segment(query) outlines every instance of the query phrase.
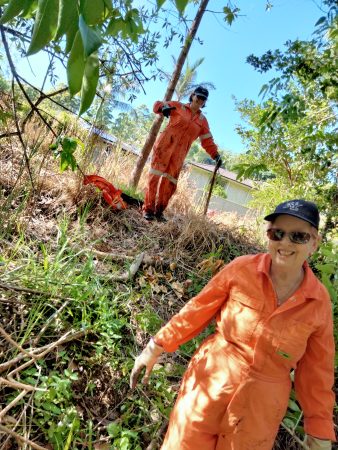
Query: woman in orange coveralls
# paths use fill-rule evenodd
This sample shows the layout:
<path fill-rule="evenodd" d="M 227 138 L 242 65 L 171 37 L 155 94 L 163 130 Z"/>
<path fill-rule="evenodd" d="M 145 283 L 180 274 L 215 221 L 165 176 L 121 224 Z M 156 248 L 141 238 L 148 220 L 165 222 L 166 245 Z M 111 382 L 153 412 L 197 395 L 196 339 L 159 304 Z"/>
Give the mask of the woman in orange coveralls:
<path fill-rule="evenodd" d="M 304 413 L 304 427 L 307 434 L 306 442 L 311 450 L 330 449 L 335 437 L 332 417 L 334 401 L 332 388 L 334 379 L 334 345 L 332 311 L 328 292 L 314 275 L 306 260 L 317 248 L 319 215 L 316 205 L 304 200 L 293 200 L 278 205 L 273 213 L 267 216 L 268 253 L 238 257 L 225 267 L 158 332 L 136 360 L 131 376 L 131 388 L 135 387 L 140 371 L 146 367 L 145 383 L 157 359 L 163 351 L 172 352 L 204 329 L 216 315 L 216 332 L 205 340 L 194 355 L 183 378 L 177 400 L 172 412 L 162 450 L 271 450 L 280 424 L 286 411 L 291 387 L 290 371 L 295 369 L 294 384 L 297 398 Z"/>
<path fill-rule="evenodd" d="M 147 190 L 143 207 L 143 215 L 146 220 L 151 221 L 155 219 L 159 221 L 165 221 L 163 213 L 176 189 L 178 178 L 186 156 L 193 142 L 200 137 L 201 144 L 208 154 L 221 166 L 221 160 L 209 129 L 207 120 L 201 111 L 208 97 L 208 90 L 200 86 L 193 91 L 188 104 L 183 104 L 177 101 L 172 101 L 164 102 L 158 101 L 154 103 L 153 111 L 158 114 L 162 114 L 170 119 L 168 124 L 164 131 L 161 133 L 154 146 Z"/>

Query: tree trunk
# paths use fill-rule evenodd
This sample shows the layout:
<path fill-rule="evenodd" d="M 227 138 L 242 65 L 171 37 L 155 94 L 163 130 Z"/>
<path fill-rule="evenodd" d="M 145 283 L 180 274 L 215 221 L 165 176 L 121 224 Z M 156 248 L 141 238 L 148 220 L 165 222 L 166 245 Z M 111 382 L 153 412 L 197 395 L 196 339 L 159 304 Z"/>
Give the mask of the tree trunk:
<path fill-rule="evenodd" d="M 189 32 L 186 38 L 180 54 L 177 60 L 176 66 L 168 86 L 164 97 L 164 101 L 168 101 L 171 100 L 184 64 L 192 43 L 194 39 L 206 8 L 208 4 L 209 0 L 202 0 Z M 163 115 L 158 115 L 155 119 L 150 130 L 144 145 L 140 156 L 137 161 L 134 171 L 133 171 L 131 183 L 133 187 L 137 187 L 141 174 L 152 148 L 163 121 Z"/>

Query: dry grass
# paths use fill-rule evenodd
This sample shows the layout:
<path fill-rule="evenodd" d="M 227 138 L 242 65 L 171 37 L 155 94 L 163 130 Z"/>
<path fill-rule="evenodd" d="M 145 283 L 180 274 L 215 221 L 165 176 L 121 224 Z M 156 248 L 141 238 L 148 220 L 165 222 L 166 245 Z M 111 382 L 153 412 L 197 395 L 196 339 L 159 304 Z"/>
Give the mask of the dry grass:
<path fill-rule="evenodd" d="M 58 166 L 49 149 L 52 139 L 50 134 L 33 122 L 27 125 L 26 146 L 30 153 L 30 164 L 37 193 L 27 194 L 23 205 L 23 195 L 32 191 L 22 148 L 17 139 L 5 140 L 1 141 L 0 181 L 4 194 L 0 201 L 4 205 L 14 187 L 18 195 L 14 195 L 14 203 L 6 208 L 20 210 L 15 219 L 29 234 L 43 240 L 43 236 L 55 232 L 52 223 L 61 213 L 66 214 L 77 227 L 78 212 L 88 207 L 87 226 L 89 235 L 99 228 L 102 235 L 109 235 L 109 248 L 113 251 L 113 242 L 117 242 L 126 250 L 131 247 L 136 249 L 145 248 L 150 252 L 165 252 L 168 256 L 189 266 L 198 263 L 204 255 L 215 253 L 226 262 L 241 254 L 260 251 L 261 247 L 257 243 L 257 235 L 254 223 L 247 220 L 243 224 L 228 214 L 219 215 L 210 219 L 196 212 L 190 200 L 193 196 L 188 183 L 187 174 L 182 173 L 176 194 L 172 199 L 167 210 L 168 222 L 163 224 L 145 222 L 136 208 L 116 213 L 107 206 L 96 188 L 82 185 L 82 175 L 70 171 L 60 174 Z M 135 160 L 120 149 L 106 156 L 106 145 L 89 139 L 85 132 L 81 132 L 71 123 L 67 123 L 67 130 L 76 131 L 86 142 L 85 153 L 78 152 L 79 163 L 84 173 L 95 173 L 102 176 L 119 188 L 128 186 Z M 139 191 L 145 191 L 148 170 L 144 170 L 139 186 Z"/>

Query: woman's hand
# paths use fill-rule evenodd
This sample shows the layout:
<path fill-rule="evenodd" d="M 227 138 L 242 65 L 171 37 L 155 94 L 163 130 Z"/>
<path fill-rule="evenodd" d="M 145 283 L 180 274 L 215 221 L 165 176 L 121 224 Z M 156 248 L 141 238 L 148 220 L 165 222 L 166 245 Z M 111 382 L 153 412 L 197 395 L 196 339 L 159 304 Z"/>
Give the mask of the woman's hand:
<path fill-rule="evenodd" d="M 156 344 L 153 339 L 151 339 L 140 355 L 136 359 L 130 377 L 130 388 L 134 389 L 137 383 L 140 372 L 145 366 L 145 374 L 142 381 L 145 385 L 148 381 L 149 377 L 154 365 L 159 357 L 164 351 L 162 347 Z"/>
<path fill-rule="evenodd" d="M 308 446 L 310 450 L 331 450 L 332 448 L 332 444 L 330 440 L 325 440 L 313 437 L 308 435 L 305 440 L 304 443 Z"/>

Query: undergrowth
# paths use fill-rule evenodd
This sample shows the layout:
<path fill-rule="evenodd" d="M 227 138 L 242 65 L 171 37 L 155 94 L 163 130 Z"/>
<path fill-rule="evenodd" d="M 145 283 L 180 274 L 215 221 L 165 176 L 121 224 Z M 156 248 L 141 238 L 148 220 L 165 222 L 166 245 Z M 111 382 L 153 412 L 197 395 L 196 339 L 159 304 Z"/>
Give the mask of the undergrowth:
<path fill-rule="evenodd" d="M 129 377 L 134 360 L 153 334 L 193 296 L 197 294 L 222 265 L 243 254 L 256 253 L 264 250 L 255 227 L 236 222 L 218 223 L 195 213 L 189 202 L 189 193 L 184 177 L 168 213 L 170 220 L 163 224 L 145 222 L 136 208 L 115 213 L 105 205 L 99 192 L 92 187 L 82 186 L 80 174 L 58 173 L 56 164 L 48 154 L 38 160 L 40 170 L 34 172 L 35 187 L 34 191 L 25 176 L 21 177 L 18 153 L 7 150 L 0 175 L 0 294 L 0 375 L 3 379 L 0 391 L 0 443 L 3 450 L 25 448 L 115 450 L 149 450 L 159 448 L 185 367 L 199 344 L 213 329 L 212 323 L 201 335 L 187 343 L 172 355 L 165 355 L 155 367 L 148 386 L 138 385 L 134 392 L 129 390 Z M 336 309 L 336 249 L 333 236 L 314 257 L 313 266 L 318 275 L 331 291 Z M 87 168 L 100 174 L 124 189 L 127 174 L 125 154 L 120 153 L 98 168 L 92 161 Z M 301 411 L 292 396 L 284 423 L 302 436 Z M 296 441 L 282 428 L 274 449 L 297 449 Z M 140 253 L 145 253 L 143 262 L 133 278 L 121 279 L 121 274 L 129 273 L 130 266 Z"/>

